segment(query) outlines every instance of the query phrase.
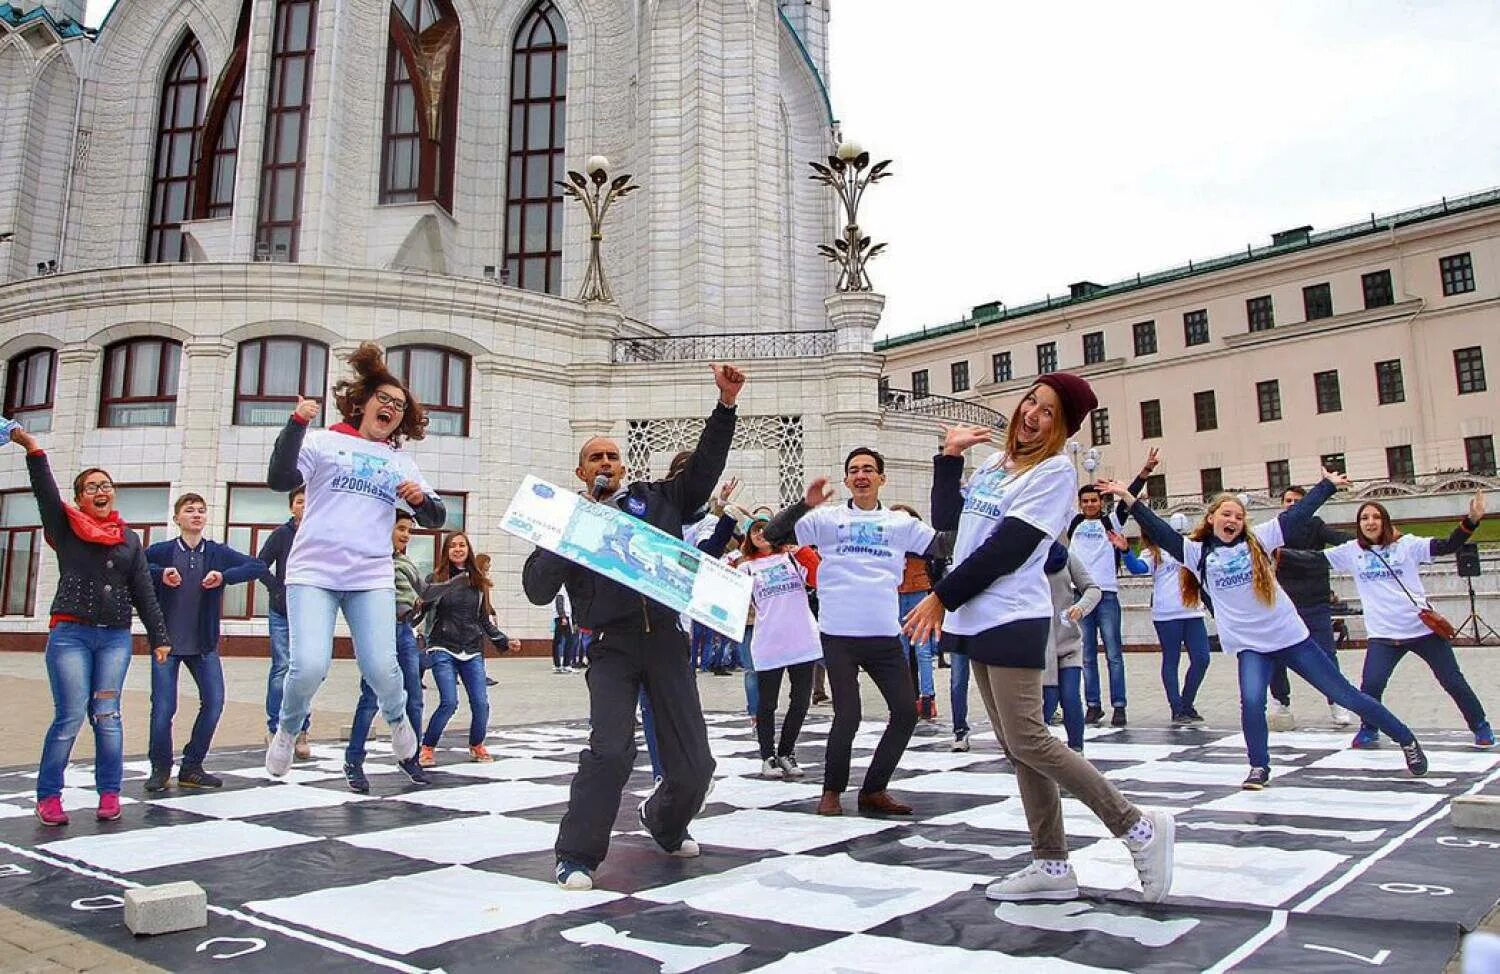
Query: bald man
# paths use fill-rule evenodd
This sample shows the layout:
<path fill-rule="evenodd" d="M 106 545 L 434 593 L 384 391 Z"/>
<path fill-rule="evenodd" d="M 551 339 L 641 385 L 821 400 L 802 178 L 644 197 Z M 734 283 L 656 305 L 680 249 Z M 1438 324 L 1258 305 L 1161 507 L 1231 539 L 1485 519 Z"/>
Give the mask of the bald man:
<path fill-rule="evenodd" d="M 687 828 L 705 800 L 714 767 L 686 639 L 677 611 L 539 547 L 523 567 L 523 588 L 532 604 L 549 606 L 564 585 L 571 599 L 575 624 L 594 633 L 588 681 L 591 729 L 588 746 L 582 751 L 555 847 L 557 883 L 569 891 L 593 889 L 593 873 L 605 858 L 624 787 L 635 765 L 635 707 L 643 686 L 652 701 L 663 773 L 657 789 L 638 807 L 641 822 L 665 853 L 687 859 L 700 853 Z M 592 437 L 581 446 L 576 473 L 586 497 L 615 507 L 674 536 L 681 537 L 684 520 L 709 502 L 727 460 L 736 420 L 735 405 L 746 376 L 729 365 L 713 365 L 719 399 L 692 454 L 675 475 L 664 480 L 621 485 L 625 470 L 618 444 L 608 437 Z"/>

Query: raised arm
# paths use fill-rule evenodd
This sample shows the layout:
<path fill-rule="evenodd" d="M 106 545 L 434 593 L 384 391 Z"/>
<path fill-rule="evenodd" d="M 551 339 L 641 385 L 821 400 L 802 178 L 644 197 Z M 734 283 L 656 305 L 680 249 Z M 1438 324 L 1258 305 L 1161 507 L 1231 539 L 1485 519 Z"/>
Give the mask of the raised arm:
<path fill-rule="evenodd" d="M 1152 511 L 1144 499 L 1138 499 L 1128 487 L 1110 479 L 1099 482 L 1100 489 L 1119 498 L 1136 518 L 1145 536 L 1160 548 L 1181 562 L 1184 558 L 1183 539 L 1171 526 Z"/>
<path fill-rule="evenodd" d="M 1456 553 L 1470 538 L 1477 529 L 1485 514 L 1486 508 L 1483 491 L 1477 491 L 1471 499 L 1468 512 L 1446 539 L 1433 539 L 1430 544 L 1430 552 L 1433 557 L 1440 557 Z"/>
<path fill-rule="evenodd" d="M 1346 475 L 1325 469 L 1323 478 L 1315 485 L 1298 502 L 1276 515 L 1284 534 L 1307 522 L 1326 501 L 1333 497 L 1339 487 L 1348 485 L 1349 481 Z"/>
<path fill-rule="evenodd" d="M 827 477 L 820 477 L 809 483 L 804 497 L 773 516 L 763 533 L 767 541 L 774 545 L 784 544 L 795 539 L 795 531 L 797 522 L 817 507 L 828 501 L 833 495 L 833 490 Z"/>
<path fill-rule="evenodd" d="M 695 512 L 708 502 L 723 472 L 732 443 L 735 426 L 737 398 L 745 382 L 745 374 L 732 366 L 716 364 L 712 366 L 719 398 L 687 463 L 680 475 L 665 483 L 665 489 L 670 499 L 684 512 Z"/>
<path fill-rule="evenodd" d="M 1128 488 L 1130 494 L 1136 497 L 1140 497 L 1146 485 L 1147 480 L 1159 464 L 1159 449 L 1153 446 L 1148 452 L 1148 459 L 1137 476 L 1130 484 Z M 1122 529 L 1128 519 L 1130 511 L 1130 505 L 1121 500 L 1117 505 L 1115 513 L 1115 520 Z"/>
<path fill-rule="evenodd" d="M 716 558 L 722 557 L 734 535 L 735 519 L 727 514 L 721 514 L 712 533 L 697 544 L 698 548 L 711 557 Z"/>
<path fill-rule="evenodd" d="M 46 455 L 32 437 L 24 429 L 17 427 L 11 431 L 10 438 L 26 451 L 26 465 L 33 493 L 36 499 L 45 535 L 60 543 L 71 530 L 60 493 Z"/>
<path fill-rule="evenodd" d="M 992 431 L 985 427 L 959 426 L 944 428 L 944 441 L 942 449 L 934 458 L 934 472 L 931 499 L 933 526 L 938 531 L 957 531 L 963 507 L 961 480 L 964 467 L 964 455 L 971 447 L 992 442 Z"/>
<path fill-rule="evenodd" d="M 302 483 L 303 477 L 297 463 L 309 424 L 317 415 L 320 408 L 317 401 L 302 399 L 275 441 L 268 466 L 267 485 L 274 491 L 289 492 Z"/>

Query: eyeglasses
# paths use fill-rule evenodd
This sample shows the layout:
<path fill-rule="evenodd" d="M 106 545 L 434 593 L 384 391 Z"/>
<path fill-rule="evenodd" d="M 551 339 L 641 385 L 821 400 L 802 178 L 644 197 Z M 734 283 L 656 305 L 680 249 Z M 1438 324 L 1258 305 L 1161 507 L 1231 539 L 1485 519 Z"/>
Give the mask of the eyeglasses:
<path fill-rule="evenodd" d="M 396 398 L 382 392 L 376 392 L 375 397 L 380 404 L 394 409 L 399 412 L 405 412 L 407 408 L 407 403 L 405 400 Z"/>
<path fill-rule="evenodd" d="M 113 493 L 116 486 L 109 482 L 84 484 L 80 491 L 85 495 L 91 496 L 101 493 Z"/>

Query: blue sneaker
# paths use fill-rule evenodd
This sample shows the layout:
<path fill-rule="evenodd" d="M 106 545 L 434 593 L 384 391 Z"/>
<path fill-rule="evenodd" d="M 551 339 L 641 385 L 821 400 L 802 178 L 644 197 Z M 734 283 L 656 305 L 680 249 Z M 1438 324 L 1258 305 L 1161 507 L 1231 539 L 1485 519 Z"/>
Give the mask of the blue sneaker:
<path fill-rule="evenodd" d="M 1495 746 L 1495 738 L 1489 722 L 1482 722 L 1474 733 L 1474 742 L 1476 747 L 1483 748 L 1491 748 Z"/>
<path fill-rule="evenodd" d="M 581 864 L 565 860 L 558 860 L 556 867 L 556 879 L 559 886 L 564 889 L 572 891 L 586 891 L 594 889 L 591 871 Z"/>
<path fill-rule="evenodd" d="M 1353 739 L 1350 746 L 1355 749 L 1373 749 L 1379 747 L 1380 733 L 1377 728 L 1362 726 Z"/>

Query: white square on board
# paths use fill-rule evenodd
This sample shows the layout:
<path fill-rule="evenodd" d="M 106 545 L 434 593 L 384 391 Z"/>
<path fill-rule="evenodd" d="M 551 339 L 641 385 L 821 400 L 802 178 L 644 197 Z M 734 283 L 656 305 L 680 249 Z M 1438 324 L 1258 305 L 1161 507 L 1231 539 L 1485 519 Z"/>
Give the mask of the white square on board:
<path fill-rule="evenodd" d="M 315 838 L 255 824 L 229 820 L 209 821 L 76 837 L 44 844 L 38 848 L 112 872 L 127 873 L 321 841 Z"/>
<path fill-rule="evenodd" d="M 495 857 L 540 851 L 554 847 L 558 831 L 557 824 L 494 815 L 448 819 L 376 832 L 355 834 L 342 837 L 338 840 L 351 845 L 444 864 L 468 864 Z"/>
<path fill-rule="evenodd" d="M 297 810 L 333 807 L 353 802 L 370 801 L 370 797 L 329 789 L 315 788 L 298 784 L 264 786 L 231 791 L 220 791 L 149 801 L 155 805 L 222 819 L 240 819 Z"/>

